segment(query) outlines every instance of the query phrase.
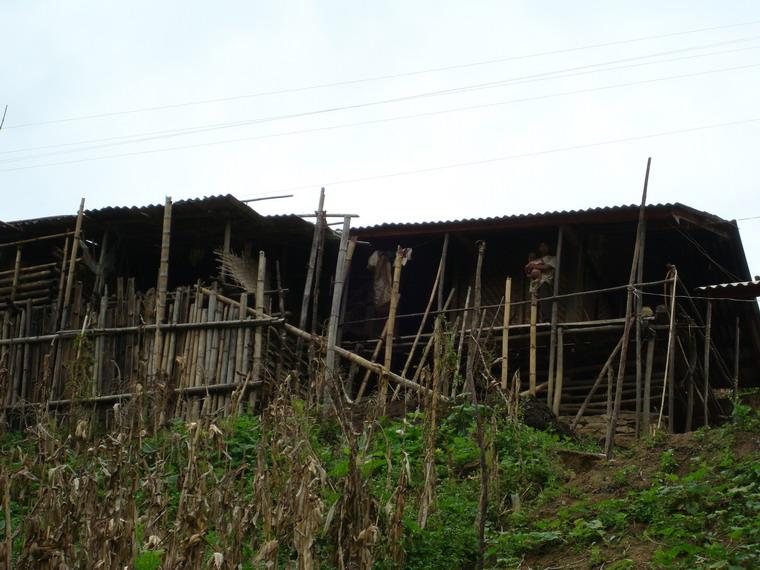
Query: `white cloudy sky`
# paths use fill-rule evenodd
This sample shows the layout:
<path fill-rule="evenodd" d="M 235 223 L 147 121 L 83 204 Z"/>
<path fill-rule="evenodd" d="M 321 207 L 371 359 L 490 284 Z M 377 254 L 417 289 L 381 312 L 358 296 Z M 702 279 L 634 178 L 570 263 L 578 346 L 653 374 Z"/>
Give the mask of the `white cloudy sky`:
<path fill-rule="evenodd" d="M 8 104 L 8 115 L 0 137 L 0 220 L 73 212 L 84 195 L 89 207 L 159 203 L 167 193 L 176 199 L 229 192 L 239 197 L 273 194 L 296 187 L 294 198 L 257 204 L 264 214 L 313 210 L 319 185 L 327 186 L 329 210 L 361 214 L 360 223 L 467 217 L 631 203 L 638 201 L 647 156 L 653 156 L 650 202 L 681 202 L 732 219 L 760 217 L 758 142 L 760 131 L 760 3 L 753 0 L 525 1 L 189 1 L 1 0 L 0 5 L 0 104 Z M 760 273 L 760 219 L 739 221 L 753 272 Z M 524 154 L 530 156 L 391 177 L 379 176 Z M 637 140 L 550 153 L 544 151 L 630 138 Z M 660 137 L 642 138 L 655 133 L 687 131 Z M 447 114 L 440 111 L 481 105 Z M 380 76 L 397 77 L 348 83 Z M 450 93 L 409 98 L 454 89 Z"/>

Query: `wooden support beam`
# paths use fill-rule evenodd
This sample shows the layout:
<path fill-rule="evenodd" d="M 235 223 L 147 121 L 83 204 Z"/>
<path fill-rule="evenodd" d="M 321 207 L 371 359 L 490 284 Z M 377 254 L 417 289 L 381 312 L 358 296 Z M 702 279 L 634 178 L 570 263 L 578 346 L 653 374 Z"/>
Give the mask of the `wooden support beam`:
<path fill-rule="evenodd" d="M 380 378 L 380 383 L 378 397 L 380 408 L 380 415 L 385 415 L 386 411 L 388 383 L 387 374 L 391 368 L 396 315 L 399 299 L 400 278 L 401 276 L 403 256 L 404 254 L 402 248 L 398 245 L 393 267 L 393 273 L 392 290 L 389 309 L 388 322 L 386 330 L 384 363 L 383 366 L 383 373 Z"/>
<path fill-rule="evenodd" d="M 61 328 L 65 328 L 68 319 L 69 305 L 71 298 L 75 276 L 76 263 L 83 218 L 85 200 L 83 197 L 81 200 L 72 241 L 71 251 L 68 266 L 68 271 L 62 305 L 62 315 Z"/>
<path fill-rule="evenodd" d="M 559 415 L 559 409 L 561 404 L 561 400 L 563 388 L 564 360 L 564 350 L 563 329 L 561 326 L 557 331 L 557 344 L 556 377 L 554 383 L 553 405 L 552 408 L 555 415 Z"/>
<path fill-rule="evenodd" d="M 652 379 L 656 333 L 653 331 L 646 342 L 646 361 L 644 373 L 644 377 L 642 409 L 641 434 L 645 436 L 650 435 L 651 414 L 651 404 L 652 398 L 651 393 Z"/>
<path fill-rule="evenodd" d="M 643 373 L 642 350 L 642 326 L 643 296 L 638 292 L 635 297 L 635 355 L 636 377 L 635 383 L 636 393 L 636 407 L 635 432 L 637 437 L 641 437 L 642 432 L 641 428 L 642 418 L 642 383 Z M 641 220 L 639 230 L 640 248 L 639 253 L 639 257 L 637 261 L 636 282 L 642 283 L 645 257 L 646 235 L 646 218 Z"/>
<path fill-rule="evenodd" d="M 630 332 L 633 319 L 633 291 L 636 278 L 639 257 L 641 249 L 641 241 L 642 227 L 645 217 L 648 183 L 651 164 L 651 156 L 647 162 L 644 185 L 639 213 L 638 223 L 627 293 L 626 303 L 625 324 L 620 353 L 620 361 L 618 366 L 615 399 L 611 417 L 608 422 L 605 443 L 605 455 L 611 460 L 618 418 L 620 410 L 627 357 Z"/>
<path fill-rule="evenodd" d="M 704 360 L 703 366 L 704 382 L 704 396 L 703 405 L 704 425 L 709 426 L 709 414 L 708 406 L 710 390 L 710 364 L 711 342 L 712 314 L 712 302 L 707 300 L 704 341 L 704 350 L 703 354 Z"/>
<path fill-rule="evenodd" d="M 468 349 L 466 367 L 466 385 L 472 389 L 476 388 L 475 381 L 475 366 L 478 349 L 478 343 L 480 332 L 483 324 L 481 311 L 482 299 L 482 270 L 486 248 L 486 243 L 483 241 L 478 241 L 478 247 L 477 258 L 474 281 L 473 296 L 473 310 L 471 319 L 470 334 L 468 341 Z"/>
<path fill-rule="evenodd" d="M 551 320 L 548 375 L 547 404 L 551 407 L 553 400 L 555 364 L 556 360 L 557 329 L 558 315 L 558 302 L 556 298 L 552 301 L 551 310 Z M 560 282 L 561 259 L 562 255 L 564 229 L 561 225 L 558 229 L 557 242 L 555 251 L 556 265 L 554 273 L 553 286 L 553 297 L 559 296 Z"/>
<path fill-rule="evenodd" d="M 508 375 L 509 331 L 509 327 L 511 312 L 511 304 L 512 282 L 511 277 L 507 277 L 505 283 L 504 306 L 502 338 L 501 380 L 501 390 L 506 393 L 508 386 Z"/>
<path fill-rule="evenodd" d="M 351 217 L 345 217 L 343 223 L 343 227 L 341 235 L 335 273 L 335 280 L 333 290 L 330 315 L 330 319 L 328 324 L 326 353 L 325 360 L 325 371 L 327 375 L 327 381 L 332 383 L 336 378 L 336 359 L 335 350 L 340 314 L 340 310 L 343 293 L 343 287 L 346 273 L 344 266 L 346 258 Z M 325 391 L 326 396 L 329 391 Z"/>
<path fill-rule="evenodd" d="M 169 262 L 172 210 L 172 202 L 171 197 L 167 196 L 165 202 L 162 229 L 162 236 L 160 258 L 156 287 L 157 291 L 155 320 L 156 324 L 163 324 L 165 319 L 167 294 Z M 163 372 L 161 364 L 161 358 L 163 351 L 163 335 L 160 329 L 157 329 L 154 337 L 153 358 L 153 377 L 156 382 Z"/>
<path fill-rule="evenodd" d="M 537 320 L 537 298 L 535 292 L 531 291 L 530 316 L 530 329 L 529 352 L 529 389 L 532 396 L 536 396 L 536 375 L 537 357 L 536 353 L 537 349 L 537 330 L 536 326 Z"/>

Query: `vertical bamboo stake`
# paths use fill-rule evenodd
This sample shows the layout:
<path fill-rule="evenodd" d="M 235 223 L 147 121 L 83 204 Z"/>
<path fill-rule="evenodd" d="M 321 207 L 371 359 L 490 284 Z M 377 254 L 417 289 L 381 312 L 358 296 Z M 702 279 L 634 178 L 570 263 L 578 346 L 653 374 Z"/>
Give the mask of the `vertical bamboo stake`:
<path fill-rule="evenodd" d="M 642 404 L 643 404 L 642 413 L 641 431 L 643 435 L 649 435 L 650 431 L 651 415 L 651 385 L 654 359 L 655 335 L 653 334 L 647 339 L 646 362 L 644 374 L 644 380 Z"/>
<path fill-rule="evenodd" d="M 457 352 L 456 364 L 454 372 L 454 379 L 452 382 L 451 396 L 453 397 L 456 393 L 458 385 L 457 378 L 461 376 L 460 372 L 463 350 L 465 334 L 469 320 L 469 305 L 471 294 L 471 288 L 469 285 L 466 293 L 464 309 L 462 317 L 462 324 Z"/>
<path fill-rule="evenodd" d="M 710 370 L 711 331 L 712 321 L 712 303 L 709 299 L 707 302 L 705 331 L 704 340 L 704 362 L 703 366 L 704 374 L 704 394 L 703 403 L 704 425 L 709 426 L 708 403 L 709 400 L 708 395 L 710 392 L 710 382 L 709 378 Z"/>
<path fill-rule="evenodd" d="M 343 331 L 343 321 L 344 323 L 348 303 L 350 282 L 350 270 L 356 246 L 357 240 L 356 235 L 348 241 L 344 266 L 344 278 L 343 289 L 340 308 L 336 345 L 340 346 L 342 341 Z M 285 335 L 284 327 L 281 334 Z M 284 300 L 283 307 L 282 312 L 284 316 Z"/>
<path fill-rule="evenodd" d="M 666 392 L 669 381 L 672 377 L 672 357 L 674 342 L 675 311 L 676 305 L 676 296 L 677 270 L 673 267 L 672 288 L 672 294 L 668 334 L 668 342 L 666 356 L 665 368 L 662 393 L 661 397 L 660 406 L 656 430 L 660 430 L 664 409 Z"/>
<path fill-rule="evenodd" d="M 163 222 L 160 261 L 157 280 L 157 289 L 155 323 L 159 325 L 163 323 L 165 318 L 169 264 L 169 256 L 171 229 L 172 201 L 171 197 L 167 196 L 165 202 Z M 163 353 L 163 335 L 161 330 L 157 327 L 155 331 L 153 353 L 153 380 L 155 383 L 163 372 L 160 360 Z"/>
<path fill-rule="evenodd" d="M 556 354 L 558 310 L 558 301 L 552 299 L 550 334 L 549 361 L 549 368 L 547 382 L 547 404 L 551 405 L 553 401 L 555 364 L 556 362 Z M 563 241 L 564 228 L 560 225 L 558 232 L 556 250 L 556 264 L 553 283 L 553 297 L 559 295 L 560 277 L 560 270 Z"/>
<path fill-rule="evenodd" d="M 100 336 L 96 338 L 94 367 L 95 367 L 91 392 L 92 397 L 100 395 L 102 382 L 103 356 L 105 337 Z M 105 328 L 106 324 L 106 317 L 108 306 L 108 292 L 106 288 L 106 292 L 100 299 L 99 310 L 97 320 L 97 328 Z"/>
<path fill-rule="evenodd" d="M 261 250 L 259 253 L 257 283 L 255 302 L 256 318 L 262 318 L 264 313 L 264 298 L 265 282 L 266 260 L 265 253 Z M 254 335 L 253 372 L 253 380 L 257 381 L 261 380 L 262 372 L 262 359 L 263 337 L 262 327 L 256 327 Z"/>
<path fill-rule="evenodd" d="M 335 350 L 340 314 L 340 309 L 342 298 L 345 275 L 344 266 L 347 251 L 348 237 L 350 230 L 350 217 L 346 216 L 343 221 L 343 225 L 336 265 L 335 276 L 331 306 L 330 317 L 328 324 L 327 339 L 327 350 L 325 360 L 326 381 L 331 382 L 336 381 L 336 359 Z M 325 390 L 325 397 L 329 400 L 329 390 Z"/>
<path fill-rule="evenodd" d="M 733 383 L 734 406 L 738 403 L 739 391 L 739 381 L 740 359 L 740 319 L 737 315 L 736 319 L 735 330 L 735 343 L 734 360 Z"/>
<path fill-rule="evenodd" d="M 502 350 L 501 373 L 501 390 L 506 393 L 508 386 L 508 360 L 509 338 L 509 327 L 511 312 L 511 292 L 512 288 L 511 277 L 507 277 L 505 284 L 504 307 L 502 338 Z"/>
<path fill-rule="evenodd" d="M 437 309 L 439 313 L 442 309 L 444 301 L 445 276 L 447 255 L 449 242 L 449 233 L 447 232 L 444 236 L 441 259 L 440 278 L 438 282 L 438 290 L 437 294 L 438 298 L 437 303 Z"/>
<path fill-rule="evenodd" d="M 85 199 L 81 198 L 80 205 L 75 226 L 74 235 L 72 239 L 72 244 L 70 257 L 68 265 L 68 271 L 63 301 L 61 329 L 65 328 L 67 325 L 69 307 L 74 281 L 79 242 L 81 232 L 84 209 Z"/>
<path fill-rule="evenodd" d="M 10 297 L 11 301 L 15 300 L 20 274 L 22 251 L 21 246 L 17 246 L 14 267 L 14 271 L 12 279 L 12 283 Z"/>
<path fill-rule="evenodd" d="M 637 438 L 642 435 L 641 425 L 642 421 L 642 367 L 642 324 L 643 298 L 640 293 L 635 296 L 635 337 L 636 341 L 635 348 L 636 379 L 635 388 L 636 411 L 635 424 L 635 431 Z M 640 233 L 641 239 L 636 279 L 637 283 L 643 283 L 643 275 L 645 254 L 646 236 L 646 218 L 641 223 Z"/>
<path fill-rule="evenodd" d="M 59 276 L 58 289 L 55 313 L 50 332 L 54 332 L 57 330 L 61 317 L 66 276 L 67 262 L 67 256 L 69 248 L 70 238 L 66 237 L 62 253 L 60 273 Z"/>
<path fill-rule="evenodd" d="M 605 454 L 607 459 L 611 459 L 613 449 L 618 417 L 620 410 L 625 372 L 628 347 L 632 322 L 633 302 L 633 290 L 641 247 L 641 240 L 642 226 L 645 216 L 649 174 L 651 165 L 651 156 L 647 162 L 644 185 L 639 213 L 638 223 L 626 301 L 626 312 L 623 339 L 620 351 L 620 360 L 617 373 L 617 380 L 612 415 L 609 419 L 605 441 Z"/>
<path fill-rule="evenodd" d="M 372 355 L 370 359 L 372 362 L 376 362 L 384 342 L 388 326 L 388 319 L 386 321 L 374 348 Z M 366 389 L 367 384 L 372 372 L 371 370 L 367 369 L 366 371 L 359 389 L 356 394 L 355 402 L 359 402 L 361 399 Z"/>
<path fill-rule="evenodd" d="M 555 416 L 559 416 L 559 412 L 561 401 L 563 387 L 564 361 L 564 351 L 563 328 L 559 327 L 557 331 L 557 344 L 556 348 L 557 352 L 556 369 L 555 375 L 556 374 L 553 398 L 553 411 Z"/>
<path fill-rule="evenodd" d="M 468 344 L 468 350 L 466 368 L 466 379 L 468 386 L 473 387 L 475 386 L 474 378 L 475 362 L 477 350 L 476 330 L 480 331 L 481 325 L 481 303 L 482 281 L 482 268 L 486 247 L 485 242 L 481 241 L 478 244 L 478 254 L 475 275 L 473 297 L 473 311 L 470 329 L 470 336 Z"/>
<path fill-rule="evenodd" d="M 613 383 L 614 371 L 612 365 L 607 371 L 607 390 L 606 409 L 606 413 L 608 420 L 611 416 L 613 408 Z"/>
<path fill-rule="evenodd" d="M 317 333 L 317 327 L 319 320 L 319 307 L 320 295 L 321 275 L 324 257 L 324 243 L 326 227 L 326 221 L 325 212 L 321 211 L 318 216 L 317 220 L 317 224 L 319 228 L 315 266 L 312 302 L 312 319 L 311 330 L 312 334 Z"/>
<path fill-rule="evenodd" d="M 299 329 L 305 330 L 307 321 L 315 269 L 318 244 L 321 227 L 321 216 L 318 214 L 315 224 L 306 277 L 300 315 L 299 316 Z M 325 199 L 325 191 L 323 187 L 320 192 L 319 203 L 317 213 L 320 214 L 323 212 Z"/>
<path fill-rule="evenodd" d="M 413 382 L 417 383 L 421 376 L 425 363 L 427 360 L 433 345 L 434 335 L 431 335 L 428 339 L 425 347 L 412 379 Z M 446 311 L 452 300 L 456 289 L 451 289 L 443 307 L 443 311 Z M 394 391 L 394 399 L 399 390 L 398 385 L 395 393 Z"/>
<path fill-rule="evenodd" d="M 101 241 L 98 266 L 98 270 L 96 276 L 94 290 L 101 296 L 105 285 L 105 277 L 103 274 L 103 268 L 105 264 L 105 259 L 108 243 L 109 232 L 106 230 Z"/>
<path fill-rule="evenodd" d="M 529 391 L 531 396 L 535 397 L 537 392 L 536 383 L 536 371 L 537 361 L 536 357 L 537 343 L 537 332 L 536 328 L 537 322 L 537 300 L 535 292 L 531 292 L 530 305 L 530 321 L 529 344 Z"/>
<path fill-rule="evenodd" d="M 685 432 L 691 432 L 693 428 L 694 400 L 695 382 L 695 378 L 697 362 L 697 355 L 696 336 L 694 332 L 690 330 L 689 339 L 689 353 L 687 367 L 688 365 L 687 384 L 687 410 Z"/>
<path fill-rule="evenodd" d="M 397 309 L 399 298 L 399 290 L 403 256 L 403 249 L 398 245 L 394 262 L 392 289 L 386 333 L 384 363 L 383 372 L 380 379 L 379 393 L 380 415 L 385 415 L 386 411 L 388 384 L 386 373 L 390 370 L 392 362 L 394 332 Z"/>

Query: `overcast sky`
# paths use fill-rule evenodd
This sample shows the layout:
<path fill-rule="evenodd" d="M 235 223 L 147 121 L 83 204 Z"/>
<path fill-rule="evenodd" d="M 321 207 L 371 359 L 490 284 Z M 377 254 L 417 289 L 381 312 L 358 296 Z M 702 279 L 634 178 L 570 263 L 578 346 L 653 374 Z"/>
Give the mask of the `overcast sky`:
<path fill-rule="evenodd" d="M 760 217 L 758 158 L 760 127 L 760 4 L 756 0 L 696 1 L 394 1 L 358 2 L 168 1 L 0 0 L 0 103 L 9 107 L 0 138 L 0 220 L 75 212 L 82 195 L 90 207 L 160 203 L 167 194 L 177 199 L 230 192 L 240 198 L 294 192 L 295 198 L 255 204 L 263 214 L 314 210 L 320 185 L 326 186 L 328 210 L 361 214 L 357 223 L 461 218 L 634 203 L 639 200 L 647 155 L 653 157 L 649 202 L 680 202 L 731 219 Z M 760 273 L 760 219 L 739 221 L 752 272 Z"/>

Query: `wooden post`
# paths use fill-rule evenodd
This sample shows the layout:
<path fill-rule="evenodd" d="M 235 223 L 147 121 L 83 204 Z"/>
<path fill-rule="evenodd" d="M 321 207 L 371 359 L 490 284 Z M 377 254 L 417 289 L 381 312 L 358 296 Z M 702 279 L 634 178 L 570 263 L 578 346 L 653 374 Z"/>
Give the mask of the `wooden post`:
<path fill-rule="evenodd" d="M 631 268 L 629 279 L 629 286 L 627 291 L 625 323 L 620 353 L 620 360 L 617 373 L 617 380 L 612 414 L 608 422 L 605 443 L 605 454 L 607 459 L 611 459 L 620 408 L 621 404 L 626 365 L 627 354 L 631 327 L 633 319 L 633 291 L 641 248 L 642 225 L 645 218 L 646 201 L 649 175 L 651 164 L 651 156 L 647 162 L 644 185 L 639 213 L 638 223 Z"/>
<path fill-rule="evenodd" d="M 704 376 L 704 396 L 703 403 L 704 425 L 708 427 L 709 423 L 708 404 L 709 400 L 708 396 L 710 392 L 710 362 L 711 340 L 712 308 L 712 303 L 709 299 L 707 303 L 704 342 L 704 362 L 703 366 Z"/>
<path fill-rule="evenodd" d="M 397 247 L 394 265 L 392 288 L 387 326 L 386 330 L 385 349 L 383 372 L 380 380 L 379 393 L 380 415 L 385 415 L 388 386 L 387 372 L 390 371 L 392 362 L 393 342 L 395 327 L 395 322 L 399 297 L 400 278 L 402 269 L 403 251 L 401 247 Z"/>
<path fill-rule="evenodd" d="M 172 202 L 171 197 L 167 196 L 165 202 L 163 222 L 160 261 L 157 280 L 157 291 L 155 321 L 157 325 L 162 324 L 165 318 L 169 264 L 169 259 L 171 228 Z M 158 327 L 155 332 L 153 355 L 153 367 L 154 379 L 157 381 L 162 372 L 161 358 L 163 349 L 163 334 Z"/>
<path fill-rule="evenodd" d="M 736 316 L 735 333 L 735 346 L 734 359 L 733 382 L 734 405 L 738 404 L 739 388 L 740 353 L 740 317 Z"/>
<path fill-rule="evenodd" d="M 674 337 L 677 279 L 677 270 L 673 267 L 672 297 L 671 302 L 668 335 L 668 340 L 662 393 L 661 398 L 657 425 L 656 430 L 660 430 L 665 404 L 665 398 L 669 382 L 672 378 L 672 365 L 673 355 Z"/>
<path fill-rule="evenodd" d="M 537 332 L 536 328 L 537 320 L 537 300 L 536 293 L 531 290 L 530 307 L 530 328 L 529 351 L 529 392 L 531 396 L 535 397 L 537 392 L 536 389 L 536 366 Z"/>
<path fill-rule="evenodd" d="M 694 400 L 695 380 L 697 361 L 697 356 L 696 335 L 692 332 L 689 333 L 689 347 L 687 381 L 687 412 L 686 417 L 685 432 L 691 432 L 693 428 Z"/>
<path fill-rule="evenodd" d="M 325 191 L 323 187 L 320 192 L 319 202 L 317 212 L 318 215 L 315 223 L 310 254 L 308 262 L 301 308 L 299 319 L 299 328 L 305 331 L 307 322 L 312 291 L 319 239 L 321 228 L 321 214 L 323 211 L 325 199 Z M 297 339 L 296 357 L 297 361 L 301 358 L 302 338 Z"/>
<path fill-rule="evenodd" d="M 502 391 L 506 392 L 508 388 L 508 360 L 509 338 L 509 327 L 511 311 L 511 298 L 512 282 L 511 277 L 507 277 L 505 284 L 504 307 L 502 338 L 502 351 L 501 374 L 501 387 Z"/>
<path fill-rule="evenodd" d="M 553 398 L 553 411 L 556 417 L 559 415 L 563 386 L 564 356 L 563 328 L 559 327 L 557 331 L 557 348 L 556 375 Z"/>
<path fill-rule="evenodd" d="M 264 317 L 264 301 L 266 262 L 265 252 L 261 251 L 259 253 L 257 283 L 255 302 L 255 310 L 257 319 Z M 253 368 L 253 381 L 258 381 L 262 380 L 262 362 L 263 332 L 262 327 L 257 327 L 254 333 Z"/>
<path fill-rule="evenodd" d="M 342 343 L 343 331 L 343 325 L 345 318 L 348 302 L 349 295 L 351 266 L 357 242 L 355 235 L 348 240 L 345 259 L 343 266 L 343 287 L 338 324 L 338 328 L 336 344 L 339 345 Z M 284 316 L 284 308 L 283 313 Z"/>
<path fill-rule="evenodd" d="M 335 273 L 335 277 L 327 335 L 327 348 L 325 362 L 327 381 L 331 382 L 335 380 L 335 365 L 336 361 L 335 354 L 335 350 L 340 314 L 340 309 L 342 298 L 345 275 L 344 266 L 346 258 L 348 240 L 348 236 L 350 231 L 350 217 L 345 217 L 343 223 L 343 227 L 341 235 Z M 329 390 L 326 390 L 325 395 L 329 394 Z"/>
<path fill-rule="evenodd" d="M 103 235 L 100 246 L 98 269 L 95 281 L 94 290 L 100 295 L 102 295 L 105 284 L 105 279 L 103 273 L 103 268 L 105 264 L 106 254 L 108 243 L 109 232 L 107 229 Z"/>
<path fill-rule="evenodd" d="M 470 330 L 470 336 L 468 344 L 468 349 L 466 369 L 466 381 L 469 388 L 474 390 L 475 386 L 474 374 L 476 358 L 478 347 L 478 341 L 476 338 L 477 331 L 482 327 L 481 319 L 482 268 L 486 247 L 485 242 L 481 241 L 478 244 L 478 254 L 475 273 L 473 296 L 473 309 Z"/>
<path fill-rule="evenodd" d="M 445 275 L 447 255 L 449 242 L 449 233 L 447 232 L 444 236 L 444 242 L 443 240 L 440 270 L 440 277 L 438 281 L 438 289 L 437 293 L 438 297 L 437 304 L 437 309 L 439 313 L 442 309 L 444 302 Z"/>
<path fill-rule="evenodd" d="M 63 300 L 62 316 L 61 329 L 65 328 L 68 323 L 69 304 L 71 300 L 71 295 L 73 287 L 75 275 L 75 269 L 83 218 L 85 199 L 81 198 L 80 204 L 73 237 L 70 257 L 68 265 L 68 271 Z"/>
<path fill-rule="evenodd" d="M 637 437 L 641 437 L 642 409 L 642 375 L 643 371 L 642 354 L 642 325 L 643 297 L 639 292 L 635 298 L 635 363 L 636 367 L 635 388 L 636 409 L 635 424 L 635 433 Z M 642 219 L 640 230 L 640 247 L 637 268 L 636 283 L 642 283 L 644 266 L 646 237 L 646 219 Z"/>
<path fill-rule="evenodd" d="M 15 300 L 20 275 L 22 248 L 21 246 L 17 246 L 11 289 L 10 296 L 11 301 Z"/>
<path fill-rule="evenodd" d="M 547 404 L 551 406 L 553 401 L 555 363 L 556 363 L 557 328 L 558 314 L 558 303 L 555 298 L 552 302 L 550 333 L 549 362 L 549 366 L 547 382 Z M 562 253 L 564 228 L 561 225 L 558 230 L 557 243 L 555 251 L 556 263 L 553 282 L 553 296 L 559 296 L 561 255 Z"/>
<path fill-rule="evenodd" d="M 471 294 L 471 288 L 469 285 L 465 297 L 464 311 L 462 317 L 462 324 L 458 346 L 456 362 L 454 373 L 454 380 L 452 383 L 451 393 L 452 397 L 456 394 L 457 384 L 458 386 L 457 377 L 461 377 L 460 372 L 461 362 L 463 350 L 465 333 L 469 319 L 469 305 Z"/>
<path fill-rule="evenodd" d="M 610 366 L 607 371 L 607 393 L 606 408 L 606 412 L 608 419 L 611 415 L 613 406 L 613 382 L 614 370 L 612 366 Z"/>
<path fill-rule="evenodd" d="M 643 399 L 641 430 L 642 435 L 649 435 L 650 431 L 651 415 L 651 385 L 654 359 L 655 337 L 654 331 L 647 340 L 646 358 L 646 362 L 644 374 Z"/>

